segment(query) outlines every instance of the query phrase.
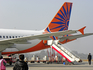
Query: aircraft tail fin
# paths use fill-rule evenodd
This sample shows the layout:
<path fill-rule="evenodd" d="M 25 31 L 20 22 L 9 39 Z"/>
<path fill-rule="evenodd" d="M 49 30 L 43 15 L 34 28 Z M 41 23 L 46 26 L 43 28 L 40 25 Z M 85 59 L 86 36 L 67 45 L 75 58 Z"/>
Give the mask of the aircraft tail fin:
<path fill-rule="evenodd" d="M 69 22 L 71 12 L 72 4 L 73 3 L 65 2 L 61 8 L 59 10 L 52 20 L 49 24 L 44 31 L 47 32 L 52 32 L 61 31 L 68 30 Z"/>

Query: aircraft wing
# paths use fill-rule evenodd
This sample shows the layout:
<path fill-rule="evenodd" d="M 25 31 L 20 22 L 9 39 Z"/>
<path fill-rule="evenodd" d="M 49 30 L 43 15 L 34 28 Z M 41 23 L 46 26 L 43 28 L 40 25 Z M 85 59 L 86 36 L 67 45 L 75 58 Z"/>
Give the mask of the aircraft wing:
<path fill-rule="evenodd" d="M 85 27 L 82 28 L 78 30 L 68 30 L 64 31 L 54 32 L 43 34 L 35 35 L 31 36 L 27 36 L 19 38 L 15 38 L 9 39 L 0 40 L 0 46 L 3 45 L 7 44 L 6 45 L 12 44 L 10 45 L 17 43 L 22 44 L 26 44 L 27 43 L 28 45 L 28 42 L 26 41 L 35 39 L 46 40 L 50 40 L 50 36 L 55 36 L 56 37 L 60 36 L 65 35 L 76 33 L 79 31 L 80 32 L 84 35 L 84 31 Z"/>
<path fill-rule="evenodd" d="M 38 39 L 42 40 L 46 40 L 50 39 L 50 36 L 60 36 L 65 35 L 72 34 L 77 32 L 77 30 L 71 30 L 67 31 L 63 31 L 50 33 L 43 34 L 31 36 L 27 36 L 19 38 L 15 38 L 9 39 L 0 40 L 0 45 L 4 44 L 8 44 L 19 43 L 26 44 L 28 40 Z"/>
<path fill-rule="evenodd" d="M 60 41 L 63 41 L 67 39 L 71 40 L 83 37 L 91 35 L 93 35 L 93 33 L 87 33 L 83 35 L 82 34 L 69 36 L 59 38 Z"/>

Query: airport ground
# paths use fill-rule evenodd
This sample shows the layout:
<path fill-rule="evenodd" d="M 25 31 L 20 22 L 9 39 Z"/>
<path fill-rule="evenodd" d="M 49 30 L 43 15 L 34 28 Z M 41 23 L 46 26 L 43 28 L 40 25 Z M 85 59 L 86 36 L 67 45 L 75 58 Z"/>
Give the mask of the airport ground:
<path fill-rule="evenodd" d="M 78 65 L 70 65 L 56 64 L 52 64 L 38 63 L 32 63 L 28 62 L 29 70 L 93 70 L 93 60 L 90 66 L 87 61 L 84 61 Z M 13 65 L 9 66 L 8 64 L 6 67 L 6 70 L 13 70 Z"/>

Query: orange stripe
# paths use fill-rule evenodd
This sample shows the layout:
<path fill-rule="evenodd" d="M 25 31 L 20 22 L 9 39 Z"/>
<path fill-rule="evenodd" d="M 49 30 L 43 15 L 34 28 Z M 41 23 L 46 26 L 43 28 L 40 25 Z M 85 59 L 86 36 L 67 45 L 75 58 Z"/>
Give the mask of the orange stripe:
<path fill-rule="evenodd" d="M 36 51 L 44 49 L 51 47 L 50 46 L 43 44 L 43 39 L 40 43 L 35 46 L 25 50 L 20 51 L 8 52 L 2 52 L 3 56 L 5 54 L 13 54 L 24 53 Z"/>

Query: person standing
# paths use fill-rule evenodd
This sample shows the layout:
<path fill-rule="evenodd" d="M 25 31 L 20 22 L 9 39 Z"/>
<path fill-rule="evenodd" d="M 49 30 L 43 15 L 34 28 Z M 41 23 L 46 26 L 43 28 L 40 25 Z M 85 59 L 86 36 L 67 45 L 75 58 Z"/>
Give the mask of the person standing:
<path fill-rule="evenodd" d="M 88 58 L 89 65 L 91 65 L 91 60 L 92 58 L 91 53 L 89 53 Z"/>
<path fill-rule="evenodd" d="M 3 56 L 0 56 L 0 70 L 6 70 L 6 66 L 5 68 L 6 62 L 3 58 Z"/>
<path fill-rule="evenodd" d="M 13 70 L 28 70 L 28 66 L 26 62 L 24 61 L 24 57 L 25 58 L 23 54 L 22 54 L 20 55 L 19 56 L 19 61 L 16 62 L 13 68 Z"/>

